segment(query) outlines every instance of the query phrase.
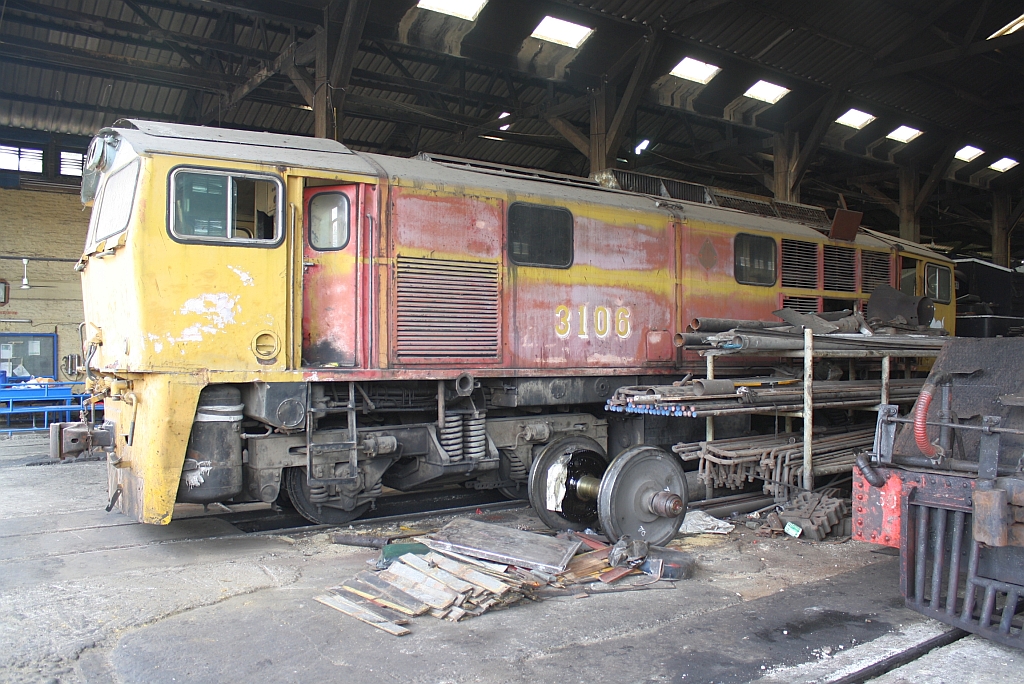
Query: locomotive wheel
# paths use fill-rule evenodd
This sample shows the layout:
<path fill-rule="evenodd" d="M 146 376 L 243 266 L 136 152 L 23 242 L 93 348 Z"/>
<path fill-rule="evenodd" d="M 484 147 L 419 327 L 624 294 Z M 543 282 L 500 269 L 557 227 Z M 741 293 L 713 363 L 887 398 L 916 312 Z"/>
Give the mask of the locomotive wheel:
<path fill-rule="evenodd" d="M 601 481 L 597 499 L 597 508 L 601 526 L 605 534 L 613 541 L 625 535 L 657 545 L 663 545 L 675 537 L 685 516 L 688 499 L 688 489 L 684 470 L 678 458 L 659 448 L 647 445 L 637 445 L 623 452 L 610 465 Z"/>
<path fill-rule="evenodd" d="M 356 506 L 353 510 L 349 511 L 313 502 L 311 498 L 311 491 L 307 482 L 306 467 L 292 467 L 285 470 L 285 488 L 291 504 L 300 515 L 314 523 L 335 525 L 349 522 L 359 517 L 369 509 L 371 502 Z"/>
<path fill-rule="evenodd" d="M 580 491 L 587 481 L 591 482 L 601 477 L 607 467 L 606 451 L 595 440 L 581 436 L 565 437 L 547 445 L 532 463 L 528 483 L 529 500 L 535 512 L 548 527 L 558 530 L 565 529 L 582 530 L 595 525 L 598 519 L 596 499 L 596 491 L 590 492 Z M 556 506 L 562 510 L 552 510 Z"/>

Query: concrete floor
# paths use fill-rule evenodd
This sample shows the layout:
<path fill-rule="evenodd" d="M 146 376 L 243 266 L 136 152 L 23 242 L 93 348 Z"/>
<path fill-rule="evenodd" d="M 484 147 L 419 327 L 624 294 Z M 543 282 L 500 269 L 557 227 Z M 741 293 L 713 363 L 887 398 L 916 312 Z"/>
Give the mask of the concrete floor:
<path fill-rule="evenodd" d="M 696 577 L 657 589 L 529 603 L 456 624 L 424 617 L 413 620 L 409 637 L 391 637 L 311 600 L 325 589 L 365 568 L 372 551 L 330 544 L 327 532 L 246 534 L 221 519 L 206 517 L 180 518 L 167 527 L 138 526 L 117 513 L 105 514 L 105 463 L 27 466 L 47 450 L 44 439 L 0 440 L 0 627 L 0 682 L 310 682 L 503 682 L 825 682 L 945 631 L 946 627 L 903 607 L 898 591 L 897 559 L 863 543 L 811 544 L 789 539 L 764 540 L 742 527 L 728 536 L 695 536 L 678 542 L 699 557 Z M 886 682 L 1024 682 L 1024 653 L 968 637 L 877 679 Z M 417 529 L 446 519 L 413 522 Z"/>

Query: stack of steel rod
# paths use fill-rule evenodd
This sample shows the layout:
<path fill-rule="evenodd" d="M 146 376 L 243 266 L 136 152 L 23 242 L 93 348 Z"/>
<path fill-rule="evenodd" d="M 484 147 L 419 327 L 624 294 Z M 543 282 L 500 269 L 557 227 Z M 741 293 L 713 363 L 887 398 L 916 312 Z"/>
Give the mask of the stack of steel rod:
<path fill-rule="evenodd" d="M 764 494 L 788 498 L 800 483 L 803 465 L 803 443 L 798 433 L 782 433 L 775 435 L 737 438 L 708 442 L 684 443 L 675 445 L 672 450 L 684 460 L 699 460 L 698 471 L 702 480 L 714 488 L 741 489 L 747 482 L 764 481 Z M 857 453 L 871 448 L 874 436 L 873 427 L 849 432 L 815 435 L 812 446 L 813 474 L 817 476 L 851 471 Z"/>
<path fill-rule="evenodd" d="M 699 418 L 758 412 L 789 412 L 803 410 L 803 383 L 787 378 L 753 378 L 715 381 L 715 394 L 700 394 L 699 384 L 691 383 L 681 386 L 639 386 L 619 388 L 606 403 L 606 410 L 614 412 Z M 854 381 L 821 381 L 813 383 L 814 408 L 851 408 L 872 406 L 881 402 L 882 379 Z M 889 386 L 888 403 L 910 403 L 915 400 L 923 384 L 923 379 L 891 379 Z M 722 392 L 721 383 L 733 385 L 733 392 Z"/>

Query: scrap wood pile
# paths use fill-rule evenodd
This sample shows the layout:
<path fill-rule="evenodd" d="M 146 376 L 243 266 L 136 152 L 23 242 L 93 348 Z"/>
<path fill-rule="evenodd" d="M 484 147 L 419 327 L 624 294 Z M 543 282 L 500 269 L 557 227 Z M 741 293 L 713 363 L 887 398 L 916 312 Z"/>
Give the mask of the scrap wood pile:
<path fill-rule="evenodd" d="M 752 410 L 798 411 L 803 409 L 803 382 L 790 377 L 770 377 L 721 379 L 684 379 L 676 384 L 663 386 L 633 386 L 619 388 L 606 403 L 606 409 L 613 412 L 700 418 L 748 413 Z M 852 408 L 877 405 L 881 398 L 882 383 L 880 379 L 837 381 L 816 381 L 813 386 L 814 408 Z M 889 403 L 909 403 L 914 401 L 924 383 L 924 379 L 891 379 L 889 386 Z"/>
<path fill-rule="evenodd" d="M 677 444 L 671 449 L 685 461 L 698 460 L 698 472 L 702 481 L 716 488 L 741 489 L 749 482 L 762 481 L 764 494 L 788 498 L 791 491 L 797 489 L 801 479 L 803 463 L 803 441 L 797 433 L 781 433 L 777 435 L 756 436 Z M 874 438 L 874 427 L 844 432 L 822 431 L 815 434 L 812 444 L 813 472 L 815 476 L 833 475 L 852 471 L 857 452 L 871 450 Z"/>
<path fill-rule="evenodd" d="M 456 622 L 524 601 L 559 596 L 584 597 L 601 591 L 641 588 L 662 580 L 684 579 L 692 572 L 693 560 L 686 554 L 624 539 L 612 546 L 591 535 L 570 532 L 556 537 L 460 518 L 434 533 L 416 538 L 416 543 L 393 545 L 406 552 L 378 564 L 380 571 L 363 571 L 314 599 L 395 636 L 409 635 L 411 619 L 423 615 Z"/>

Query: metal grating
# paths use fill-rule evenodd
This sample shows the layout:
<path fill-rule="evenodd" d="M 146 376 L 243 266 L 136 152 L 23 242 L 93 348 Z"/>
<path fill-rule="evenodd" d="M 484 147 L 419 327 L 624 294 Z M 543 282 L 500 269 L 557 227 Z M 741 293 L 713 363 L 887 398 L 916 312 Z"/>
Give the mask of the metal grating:
<path fill-rule="evenodd" d="M 395 350 L 398 358 L 497 358 L 500 352 L 499 285 L 498 264 L 398 256 L 397 260 L 396 289 Z"/>
<path fill-rule="evenodd" d="M 819 288 L 818 269 L 818 243 L 787 239 L 781 239 L 781 246 L 782 259 L 781 266 L 781 279 L 783 287 L 789 287 L 815 289 Z"/>
<path fill-rule="evenodd" d="M 819 207 L 776 201 L 773 203 L 778 213 L 781 218 L 811 225 L 818 227 L 827 228 L 832 224 L 825 210 Z"/>
<path fill-rule="evenodd" d="M 783 297 L 783 307 L 788 308 L 801 313 L 818 313 L 818 297 Z"/>
<path fill-rule="evenodd" d="M 716 189 L 710 189 L 717 206 L 735 209 L 749 213 L 769 217 L 778 218 L 778 213 L 770 201 L 757 199 L 729 194 L 724 193 Z"/>
<path fill-rule="evenodd" d="M 626 191 L 658 196 L 705 204 L 712 204 L 711 199 L 706 187 L 702 185 L 623 170 L 613 169 L 611 171 L 619 188 Z"/>
<path fill-rule="evenodd" d="M 862 250 L 861 255 L 861 270 L 862 276 L 861 292 L 866 293 L 872 293 L 879 285 L 891 285 L 891 258 L 889 252 L 878 252 Z"/>
<path fill-rule="evenodd" d="M 824 245 L 824 290 L 851 292 L 856 292 L 856 252 L 854 248 L 829 245 Z"/>

